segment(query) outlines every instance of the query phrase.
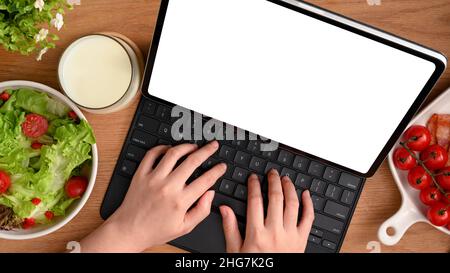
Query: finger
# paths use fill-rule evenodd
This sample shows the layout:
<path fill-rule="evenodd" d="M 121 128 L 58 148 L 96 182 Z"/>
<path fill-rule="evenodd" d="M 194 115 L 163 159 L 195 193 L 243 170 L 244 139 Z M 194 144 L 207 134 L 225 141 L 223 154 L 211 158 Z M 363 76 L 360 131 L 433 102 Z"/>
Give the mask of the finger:
<path fill-rule="evenodd" d="M 208 191 L 200 198 L 196 205 L 187 212 L 185 216 L 184 223 L 184 234 L 182 235 L 189 233 L 202 221 L 210 214 L 212 202 L 215 192 L 213 191 Z"/>
<path fill-rule="evenodd" d="M 167 150 L 171 147 L 167 145 L 161 145 L 153 148 L 148 151 L 143 159 L 140 164 L 136 172 L 137 174 L 141 175 L 145 175 L 149 173 L 153 170 L 153 167 L 157 159 L 162 155 L 167 152 Z"/>
<path fill-rule="evenodd" d="M 282 184 L 284 196 L 285 203 L 284 204 L 284 225 L 285 229 L 296 228 L 298 222 L 299 202 L 295 188 L 295 187 L 290 178 L 286 176 L 282 178 Z"/>
<path fill-rule="evenodd" d="M 169 149 L 155 168 L 155 172 L 157 172 L 164 176 L 166 176 L 173 171 L 173 169 L 179 160 L 184 156 L 194 151 L 198 148 L 197 145 L 193 144 L 180 144 L 182 145 L 175 146 Z"/>
<path fill-rule="evenodd" d="M 260 182 L 258 178 L 255 174 L 251 174 L 248 180 L 247 215 L 247 226 L 259 227 L 264 226 L 264 215 L 263 198 L 262 196 Z"/>
<path fill-rule="evenodd" d="M 280 176 L 276 170 L 273 169 L 268 172 L 268 197 L 269 201 L 268 205 L 266 221 L 266 225 L 283 225 L 283 193 L 282 189 Z"/>
<path fill-rule="evenodd" d="M 220 177 L 224 175 L 227 167 L 226 163 L 221 163 L 216 165 L 212 168 L 196 179 L 190 184 L 186 186 L 183 198 L 185 198 L 187 203 L 191 205 L 196 201 L 209 189 L 215 184 Z"/>
<path fill-rule="evenodd" d="M 306 241 L 312 227 L 312 225 L 314 221 L 314 210 L 312 200 L 310 194 L 308 190 L 307 190 L 303 192 L 302 197 L 302 206 L 303 204 L 302 216 L 301 221 L 298 227 L 298 229 L 300 233 L 304 238 Z"/>
<path fill-rule="evenodd" d="M 223 221 L 223 228 L 225 237 L 226 245 L 226 251 L 229 253 L 238 253 L 242 246 L 242 238 L 240 232 L 238 228 L 238 223 L 235 215 L 233 211 L 230 207 L 226 206 L 222 206 L 219 208 L 221 213 Z"/>
<path fill-rule="evenodd" d="M 186 181 L 198 167 L 218 150 L 219 144 L 217 141 L 213 141 L 204 146 L 191 154 L 173 171 L 172 176 L 175 180 L 180 181 Z"/>

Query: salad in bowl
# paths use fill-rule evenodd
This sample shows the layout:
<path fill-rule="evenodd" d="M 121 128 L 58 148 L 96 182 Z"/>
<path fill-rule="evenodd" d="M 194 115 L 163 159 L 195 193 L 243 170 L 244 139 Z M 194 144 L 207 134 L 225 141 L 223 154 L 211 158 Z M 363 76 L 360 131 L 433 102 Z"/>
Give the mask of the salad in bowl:
<path fill-rule="evenodd" d="M 0 84 L 0 238 L 15 239 L 25 239 L 38 237 L 49 233 L 63 226 L 75 216 L 87 200 L 92 190 L 95 180 L 97 164 L 97 152 L 93 130 L 77 107 L 57 91 L 46 86 L 30 82 L 10 82 L 6 84 Z"/>

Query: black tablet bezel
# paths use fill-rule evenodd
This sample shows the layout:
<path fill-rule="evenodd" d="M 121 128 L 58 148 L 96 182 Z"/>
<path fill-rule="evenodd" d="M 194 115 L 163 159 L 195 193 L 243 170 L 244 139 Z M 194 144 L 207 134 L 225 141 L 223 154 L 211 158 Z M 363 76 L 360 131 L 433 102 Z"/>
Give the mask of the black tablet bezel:
<path fill-rule="evenodd" d="M 400 123 L 383 148 L 367 173 L 362 173 L 341 165 L 288 146 L 282 146 L 296 152 L 304 154 L 312 159 L 319 160 L 331 166 L 336 166 L 341 169 L 362 177 L 371 177 L 382 163 L 392 147 L 393 147 L 410 121 L 421 106 L 441 75 L 444 71 L 446 66 L 441 60 L 437 58 L 401 44 L 362 30 L 355 27 L 336 20 L 331 19 L 325 16 L 285 2 L 276 0 L 260 0 L 270 2 L 298 12 L 311 17 L 365 37 L 392 47 L 429 61 L 435 64 L 436 69 Z M 155 61 L 159 43 L 164 24 L 165 17 L 170 0 L 161 0 L 160 8 L 151 47 L 148 56 L 141 90 L 144 96 L 162 101 L 162 102 L 173 105 L 172 103 L 151 95 L 147 92 L 151 77 Z M 326 10 L 328 12 L 362 25 L 364 24 Z M 396 37 L 395 35 L 388 33 L 390 35 Z M 324 9 L 313 6 L 319 9 Z"/>

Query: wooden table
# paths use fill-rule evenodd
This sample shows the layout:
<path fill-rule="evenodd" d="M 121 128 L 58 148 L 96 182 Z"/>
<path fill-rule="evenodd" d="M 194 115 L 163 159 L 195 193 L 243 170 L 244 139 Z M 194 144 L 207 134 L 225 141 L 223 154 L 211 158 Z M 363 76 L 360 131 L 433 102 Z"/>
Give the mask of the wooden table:
<path fill-rule="evenodd" d="M 61 39 L 57 44 L 57 49 L 49 51 L 42 62 L 36 62 L 32 56 L 25 57 L 0 50 L 0 81 L 19 79 L 37 81 L 58 88 L 56 72 L 59 57 L 70 42 L 83 35 L 101 31 L 114 31 L 124 34 L 136 42 L 145 55 L 150 44 L 160 1 L 152 0 L 83 0 L 81 5 L 66 15 L 64 28 L 59 34 Z M 310 0 L 315 4 L 355 19 L 372 25 L 438 50 L 450 57 L 450 0 L 381 0 L 381 5 L 370 6 L 365 0 Z M 27 241 L 14 241 L 0 240 L 0 252 L 56 252 L 65 250 L 67 242 L 81 239 L 102 223 L 98 212 L 113 169 L 136 106 L 135 102 L 128 109 L 107 116 L 87 114 L 88 119 L 94 128 L 98 143 L 100 154 L 99 170 L 95 188 L 85 207 L 70 223 L 58 231 L 46 237 Z M 401 198 L 385 161 L 373 178 L 367 181 L 341 252 L 368 252 L 367 247 L 368 242 L 377 240 L 377 230 L 381 223 L 396 212 L 400 205 Z M 450 252 L 450 237 L 425 224 L 415 224 L 395 247 L 381 246 L 381 252 Z M 449 68 L 435 88 L 428 102 L 450 86 L 450 72 Z M 148 251 L 171 252 L 180 250 L 171 246 L 166 245 L 154 248 Z"/>

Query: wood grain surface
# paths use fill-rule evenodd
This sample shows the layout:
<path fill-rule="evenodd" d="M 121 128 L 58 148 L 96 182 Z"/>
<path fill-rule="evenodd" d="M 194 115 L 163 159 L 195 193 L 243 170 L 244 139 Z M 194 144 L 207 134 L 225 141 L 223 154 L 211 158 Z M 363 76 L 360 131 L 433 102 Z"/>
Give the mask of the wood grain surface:
<path fill-rule="evenodd" d="M 0 48 L 0 81 L 19 79 L 37 81 L 58 89 L 57 74 L 57 66 L 59 57 L 70 42 L 81 36 L 95 32 L 112 31 L 126 35 L 135 42 L 146 56 L 151 41 L 159 5 L 158 0 L 83 0 L 82 5 L 67 14 L 64 27 L 59 34 L 61 38 L 55 50 L 50 50 L 41 62 L 36 62 L 33 56 L 26 57 L 6 52 Z M 450 0 L 381 0 L 381 5 L 369 6 L 366 0 L 311 0 L 309 2 L 422 44 L 440 51 L 446 55 L 450 55 Z M 79 240 L 89 233 L 102 223 L 99 213 L 100 205 L 109 182 L 110 177 L 136 107 L 136 102 L 123 111 L 105 116 L 100 115 L 86 114 L 94 129 L 98 142 L 100 155 L 99 170 L 95 188 L 87 204 L 71 222 L 57 232 L 42 238 L 25 241 L 16 241 L 0 240 L 0 252 L 57 252 L 65 250 L 67 242 Z M 368 252 L 367 247 L 368 242 L 377 240 L 376 232 L 381 223 L 397 211 L 402 200 L 385 161 L 375 175 L 367 181 L 341 252 Z M 450 237 L 425 224 L 417 224 L 409 229 L 401 241 L 395 246 L 381 246 L 381 252 L 450 252 Z M 427 103 L 450 86 L 450 73 L 448 69 L 427 100 Z M 176 252 L 181 250 L 167 245 L 150 249 L 151 252 Z"/>

